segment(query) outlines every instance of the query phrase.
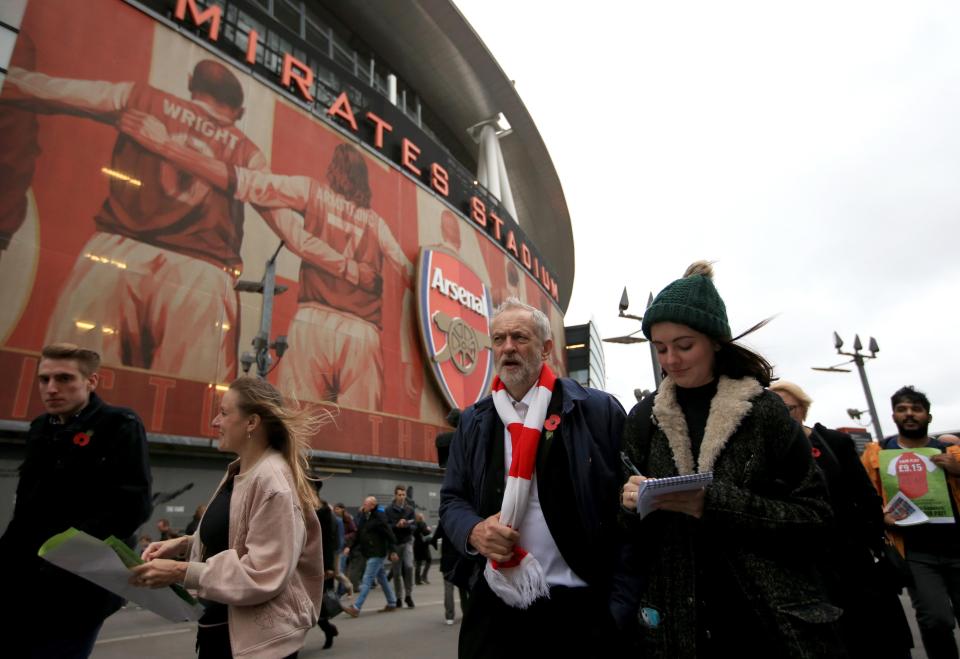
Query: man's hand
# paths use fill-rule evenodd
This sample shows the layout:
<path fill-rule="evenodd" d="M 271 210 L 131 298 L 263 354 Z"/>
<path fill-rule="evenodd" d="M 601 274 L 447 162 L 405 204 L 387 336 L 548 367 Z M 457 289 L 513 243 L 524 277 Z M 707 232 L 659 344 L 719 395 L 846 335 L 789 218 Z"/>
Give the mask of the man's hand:
<path fill-rule="evenodd" d="M 883 520 L 885 525 L 890 526 L 895 526 L 896 522 L 906 518 L 909 514 L 904 510 L 900 509 L 895 511 L 889 512 L 885 512 Z"/>
<path fill-rule="evenodd" d="M 344 547 L 342 554 L 344 556 L 349 556 L 350 552 L 350 547 L 348 546 L 349 547 Z"/>
<path fill-rule="evenodd" d="M 118 128 L 124 133 L 148 149 L 160 153 L 170 139 L 164 124 L 150 114 L 137 110 L 130 109 L 124 112 L 121 116 Z"/>
<path fill-rule="evenodd" d="M 513 548 L 519 537 L 519 532 L 499 522 L 500 513 L 496 513 L 474 526 L 470 533 L 468 540 L 470 545 L 486 558 L 499 562 L 509 561 L 513 555 Z"/>
<path fill-rule="evenodd" d="M 185 577 L 188 563 L 165 559 L 156 559 L 131 568 L 132 575 L 129 580 L 129 584 L 141 587 L 162 588 L 174 584 L 182 583 Z"/>
<path fill-rule="evenodd" d="M 703 513 L 705 494 L 705 488 L 683 492 L 678 492 L 657 496 L 655 500 L 654 509 L 665 510 L 686 514 L 699 519 Z"/>
<path fill-rule="evenodd" d="M 948 473 L 952 475 L 960 475 L 960 461 L 954 453 L 942 453 L 931 457 L 931 461 Z"/>
<path fill-rule="evenodd" d="M 397 528 L 406 528 L 408 525 L 408 520 L 404 518 L 402 518 L 396 523 Z"/>

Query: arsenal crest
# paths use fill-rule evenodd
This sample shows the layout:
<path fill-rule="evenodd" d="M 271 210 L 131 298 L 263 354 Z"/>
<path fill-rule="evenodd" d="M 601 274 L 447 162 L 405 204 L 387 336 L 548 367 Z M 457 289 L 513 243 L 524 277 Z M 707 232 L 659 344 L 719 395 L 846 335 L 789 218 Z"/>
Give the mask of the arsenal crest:
<path fill-rule="evenodd" d="M 438 385 L 450 405 L 462 409 L 473 404 L 488 393 L 492 380 L 494 368 L 490 337 L 492 306 L 490 291 L 477 274 L 454 254 L 440 247 L 421 248 L 418 263 L 417 299 L 420 332 L 429 364 Z"/>

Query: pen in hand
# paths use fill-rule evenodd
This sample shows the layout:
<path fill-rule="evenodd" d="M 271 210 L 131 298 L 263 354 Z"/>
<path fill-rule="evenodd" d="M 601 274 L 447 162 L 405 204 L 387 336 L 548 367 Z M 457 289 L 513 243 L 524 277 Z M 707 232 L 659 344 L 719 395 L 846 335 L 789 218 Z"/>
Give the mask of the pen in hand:
<path fill-rule="evenodd" d="M 621 451 L 620 454 L 621 461 L 628 470 L 635 475 L 642 476 L 641 472 L 637 468 L 628 457 L 625 452 Z"/>

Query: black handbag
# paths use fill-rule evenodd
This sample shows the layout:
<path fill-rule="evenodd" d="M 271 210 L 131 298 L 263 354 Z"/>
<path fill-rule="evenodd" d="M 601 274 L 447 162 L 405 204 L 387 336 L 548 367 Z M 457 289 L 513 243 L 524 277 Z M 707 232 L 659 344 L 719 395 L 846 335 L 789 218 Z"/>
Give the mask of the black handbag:
<path fill-rule="evenodd" d="M 904 557 L 900 554 L 894 545 L 888 541 L 883 543 L 883 552 L 878 558 L 876 565 L 876 571 L 878 580 L 900 594 L 904 587 L 910 588 L 914 584 L 912 572 Z"/>
<path fill-rule="evenodd" d="M 326 589 L 323 593 L 320 615 L 320 618 L 331 619 L 342 613 L 343 609 L 341 602 L 333 589 Z"/>

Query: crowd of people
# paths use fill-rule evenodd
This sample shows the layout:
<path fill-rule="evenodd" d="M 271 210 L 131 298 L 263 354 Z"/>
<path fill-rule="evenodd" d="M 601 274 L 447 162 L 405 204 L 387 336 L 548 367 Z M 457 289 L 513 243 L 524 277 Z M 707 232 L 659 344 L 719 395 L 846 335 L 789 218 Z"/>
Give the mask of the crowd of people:
<path fill-rule="evenodd" d="M 151 513 L 151 478 L 144 426 L 134 411 L 107 405 L 97 394 L 99 355 L 71 344 L 49 344 L 39 359 L 37 378 L 46 412 L 31 423 L 12 521 L 0 540 L 0 560 L 10 567 L 7 584 L 24 599 L 9 619 L 14 657 L 89 657 L 104 619 L 122 606 L 121 598 L 40 559 L 36 551 L 47 539 L 71 526 L 101 539 L 111 535 L 139 545 L 144 563 L 131 568 L 130 583 L 143 589 L 184 585 L 204 604 L 196 639 L 198 657 L 297 657 L 312 627 L 319 626 L 329 649 L 340 631 L 330 620 L 340 612 L 356 619 L 377 586 L 385 599 L 382 613 L 415 607 L 415 586 L 429 584 L 432 550 L 440 546 L 446 624 L 454 624 L 453 591 L 459 589 L 463 611 L 457 652 L 462 657 L 520 657 L 554 651 L 566 656 L 597 657 L 623 652 L 645 657 L 909 657 L 914 643 L 899 594 L 908 590 L 927 657 L 958 658 L 955 627 L 960 611 L 960 449 L 952 436 L 930 437 L 931 405 L 926 395 L 907 385 L 890 398 L 898 434 L 867 445 L 861 456 L 849 436 L 807 420 L 813 401 L 799 385 L 776 377 L 771 363 L 734 337 L 709 263 L 699 262 L 660 292 L 644 315 L 642 332 L 653 343 L 664 378 L 628 415 L 614 397 L 553 373 L 546 361 L 553 347 L 550 323 L 541 311 L 510 297 L 493 314 L 491 336 L 496 372 L 491 395 L 447 418 L 454 430 L 437 437 L 438 462 L 445 468 L 438 523 L 432 527 L 408 497 L 408 488 L 398 484 L 389 503 L 368 495 L 352 515 L 343 503 L 327 503 L 308 463 L 308 446 L 328 419 L 312 408 L 295 404 L 265 380 L 242 376 L 225 391 L 215 420 L 219 450 L 237 456 L 182 534 L 160 519 L 157 542 L 137 533 Z M 906 524 L 920 510 L 909 501 L 942 491 L 942 508 L 932 523 Z M 30 617 L 41 608 L 57 622 L 41 635 L 34 634 Z"/>

